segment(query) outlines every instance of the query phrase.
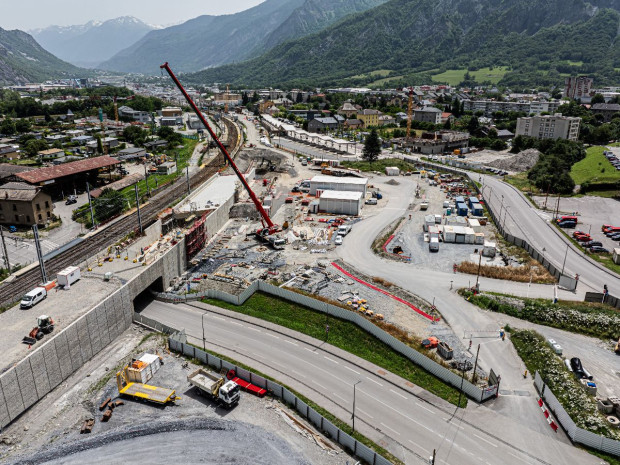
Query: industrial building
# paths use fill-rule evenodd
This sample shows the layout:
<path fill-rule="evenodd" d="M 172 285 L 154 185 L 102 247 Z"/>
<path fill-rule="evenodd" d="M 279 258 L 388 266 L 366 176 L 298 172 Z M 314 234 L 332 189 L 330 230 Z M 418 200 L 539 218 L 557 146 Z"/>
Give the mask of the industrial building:
<path fill-rule="evenodd" d="M 366 195 L 368 182 L 368 178 L 346 177 L 341 177 L 322 175 L 317 175 L 310 180 L 310 194 L 319 197 L 323 191 L 346 191 L 361 192 L 364 198 Z"/>
<path fill-rule="evenodd" d="M 319 211 L 322 212 L 343 215 L 355 216 L 359 215 L 363 204 L 364 196 L 360 191 L 333 191 L 329 190 L 321 193 L 319 200 Z"/>

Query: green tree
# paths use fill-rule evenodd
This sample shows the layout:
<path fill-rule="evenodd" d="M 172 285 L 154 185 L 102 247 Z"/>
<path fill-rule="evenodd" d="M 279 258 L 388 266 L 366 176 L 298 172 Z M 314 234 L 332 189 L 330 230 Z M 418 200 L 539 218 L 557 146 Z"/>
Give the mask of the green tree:
<path fill-rule="evenodd" d="M 105 188 L 102 192 L 100 196 L 92 201 L 96 221 L 100 223 L 123 212 L 126 205 L 126 201 L 125 198 L 121 192 L 109 188 Z"/>
<path fill-rule="evenodd" d="M 25 133 L 30 131 L 31 127 L 31 122 L 27 119 L 21 118 L 23 119 L 18 119 L 15 123 L 16 131 L 19 133 Z"/>
<path fill-rule="evenodd" d="M 37 155 L 39 151 L 48 149 L 48 145 L 46 141 L 42 139 L 40 140 L 34 139 L 30 139 L 32 140 L 28 140 L 24 146 L 24 150 L 28 156 L 33 157 Z"/>
<path fill-rule="evenodd" d="M 167 126 L 163 126 L 158 129 L 157 134 L 159 137 L 168 141 L 168 146 L 173 147 L 177 145 L 182 144 L 182 135 L 176 132 L 172 128 Z"/>
<path fill-rule="evenodd" d="M 370 133 L 366 138 L 364 144 L 362 158 L 370 163 L 372 163 L 378 159 L 381 152 L 381 142 L 378 135 L 376 129 L 372 129 Z"/>
<path fill-rule="evenodd" d="M 593 97 L 592 96 L 591 103 L 592 105 L 600 103 L 605 103 L 604 95 L 596 93 Z"/>
<path fill-rule="evenodd" d="M 123 131 L 123 137 L 126 141 L 135 145 L 143 145 L 149 135 L 148 131 L 143 129 L 138 126 L 127 126 Z"/>
<path fill-rule="evenodd" d="M 9 117 L 8 117 L 4 119 L 0 125 L 0 133 L 7 135 L 12 135 L 16 133 L 16 125 L 14 121 L 14 120 Z"/>

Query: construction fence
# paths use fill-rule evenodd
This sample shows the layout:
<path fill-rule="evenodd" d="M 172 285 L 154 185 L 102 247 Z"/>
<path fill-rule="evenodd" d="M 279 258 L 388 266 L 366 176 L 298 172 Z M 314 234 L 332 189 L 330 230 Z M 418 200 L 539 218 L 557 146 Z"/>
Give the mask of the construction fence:
<path fill-rule="evenodd" d="M 620 299 L 616 297 L 609 294 L 606 295 L 602 293 L 586 292 L 585 298 L 585 302 L 589 302 L 604 303 L 611 306 L 616 308 L 620 308 Z"/>
<path fill-rule="evenodd" d="M 381 329 L 358 313 L 285 289 L 270 284 L 261 280 L 256 280 L 238 296 L 228 294 L 220 290 L 210 289 L 201 293 L 189 294 L 183 297 L 168 293 L 158 293 L 154 296 L 159 300 L 176 303 L 186 301 L 195 301 L 204 298 L 211 298 L 221 300 L 236 305 L 241 305 L 255 293 L 259 291 L 329 315 L 355 324 L 378 339 L 409 360 L 455 388 L 463 391 L 465 395 L 478 402 L 482 402 L 486 400 L 497 396 L 498 385 L 481 388 L 465 379 L 460 375 L 443 366 L 412 348 Z"/>
<path fill-rule="evenodd" d="M 534 383 L 540 395 L 572 441 L 609 454 L 620 456 L 620 441 L 608 438 L 583 429 L 578 427 L 574 422 L 553 393 L 547 386 L 538 372 L 535 375 Z"/>
<path fill-rule="evenodd" d="M 336 426 L 286 388 L 279 384 L 204 351 L 194 346 L 187 344 L 186 334 L 182 331 L 173 333 L 169 338 L 169 346 L 171 350 L 201 361 L 219 372 L 234 370 L 238 377 L 266 390 L 272 395 L 296 410 L 300 415 L 325 435 L 364 462 L 373 465 L 391 465 L 390 461 L 360 442 Z M 139 315 L 134 314 L 134 318 Z"/>

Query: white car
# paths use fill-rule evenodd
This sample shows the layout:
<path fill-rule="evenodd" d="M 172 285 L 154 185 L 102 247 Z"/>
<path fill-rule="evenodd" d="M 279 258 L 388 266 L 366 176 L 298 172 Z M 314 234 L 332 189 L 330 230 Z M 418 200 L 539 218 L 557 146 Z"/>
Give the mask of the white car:
<path fill-rule="evenodd" d="M 342 236 L 338 235 L 339 236 L 336 236 L 335 240 L 335 244 L 338 245 L 342 245 L 343 241 L 343 240 Z"/>

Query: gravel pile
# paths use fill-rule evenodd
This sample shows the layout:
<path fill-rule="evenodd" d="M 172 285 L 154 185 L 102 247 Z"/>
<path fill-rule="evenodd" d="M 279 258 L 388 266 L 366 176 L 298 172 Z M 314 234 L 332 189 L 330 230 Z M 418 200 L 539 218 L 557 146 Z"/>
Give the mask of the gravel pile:
<path fill-rule="evenodd" d="M 535 165 L 540 156 L 540 152 L 536 149 L 527 149 L 513 156 L 506 158 L 496 160 L 488 163 L 489 166 L 503 170 L 517 172 L 523 172 L 528 170 Z"/>

